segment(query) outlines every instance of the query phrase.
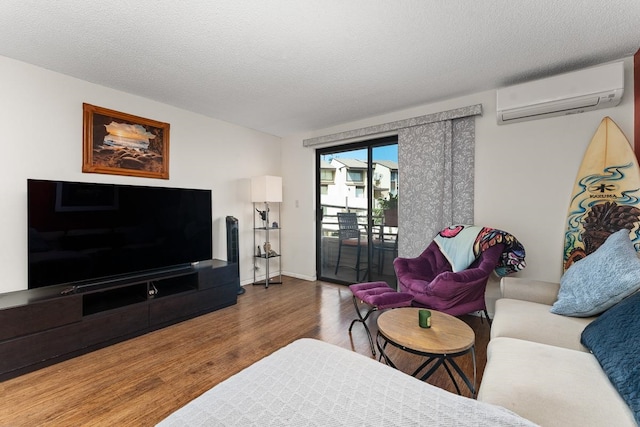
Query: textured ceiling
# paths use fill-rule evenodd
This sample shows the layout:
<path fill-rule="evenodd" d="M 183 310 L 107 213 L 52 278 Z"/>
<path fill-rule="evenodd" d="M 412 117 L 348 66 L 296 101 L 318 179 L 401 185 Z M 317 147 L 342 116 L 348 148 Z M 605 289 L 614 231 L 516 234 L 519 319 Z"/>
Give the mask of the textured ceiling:
<path fill-rule="evenodd" d="M 525 2 L 510 0 L 225 0 L 210 1 L 120 0 L 1 0 L 0 5 L 0 54 L 62 73 L 279 136 L 326 127 L 358 119 L 584 67 L 632 55 L 640 48 L 640 0 L 538 0 Z"/>

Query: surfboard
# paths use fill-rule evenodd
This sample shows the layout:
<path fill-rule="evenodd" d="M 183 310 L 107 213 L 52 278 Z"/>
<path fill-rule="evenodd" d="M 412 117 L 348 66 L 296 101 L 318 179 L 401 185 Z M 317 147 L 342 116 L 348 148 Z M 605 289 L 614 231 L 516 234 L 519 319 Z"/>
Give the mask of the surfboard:
<path fill-rule="evenodd" d="M 636 250 L 640 252 L 640 168 L 634 152 L 627 138 L 611 118 L 605 116 L 597 129 L 585 153 L 577 175 L 570 201 L 567 217 L 563 258 L 563 267 L 565 271 L 575 262 L 594 252 L 606 239 L 611 234 L 623 228 L 628 229 Z"/>

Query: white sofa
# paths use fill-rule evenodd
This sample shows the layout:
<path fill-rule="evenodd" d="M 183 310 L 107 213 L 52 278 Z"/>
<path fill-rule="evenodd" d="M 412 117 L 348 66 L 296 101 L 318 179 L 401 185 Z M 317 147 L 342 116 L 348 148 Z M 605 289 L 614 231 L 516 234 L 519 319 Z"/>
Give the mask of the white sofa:
<path fill-rule="evenodd" d="M 582 330 L 596 317 L 585 318 L 571 317 L 553 314 L 549 311 L 557 297 L 560 284 L 517 278 L 504 278 L 501 282 L 502 299 L 497 300 L 489 345 L 487 351 L 487 363 L 478 395 L 478 400 L 502 406 L 542 426 L 636 426 L 633 413 L 610 381 L 597 360 L 580 342 Z"/>

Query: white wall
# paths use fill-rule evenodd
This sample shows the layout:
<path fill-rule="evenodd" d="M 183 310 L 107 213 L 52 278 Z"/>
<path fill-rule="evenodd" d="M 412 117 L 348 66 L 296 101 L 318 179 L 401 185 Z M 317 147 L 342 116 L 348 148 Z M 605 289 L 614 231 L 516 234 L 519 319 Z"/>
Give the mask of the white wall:
<path fill-rule="evenodd" d="M 283 237 L 284 270 L 299 277 L 315 278 L 315 253 L 310 252 L 314 238 L 314 219 L 315 200 L 313 195 L 314 181 L 314 149 L 301 147 L 303 139 L 394 121 L 480 103 L 483 107 L 483 116 L 476 119 L 475 223 L 498 228 L 513 233 L 525 245 L 527 268 L 519 276 L 555 281 L 561 277 L 563 235 L 570 194 L 582 156 L 602 118 L 609 115 L 633 143 L 633 58 L 625 58 L 625 93 L 621 104 L 617 107 L 579 114 L 498 126 L 495 115 L 495 91 L 489 91 L 354 122 L 307 134 L 295 135 L 283 139 L 283 178 L 286 188 L 283 206 L 288 230 L 296 230 Z"/>
<path fill-rule="evenodd" d="M 226 259 L 226 215 L 233 215 L 240 220 L 241 278 L 243 283 L 253 282 L 252 263 L 252 208 L 250 202 L 250 176 L 267 174 L 278 175 L 281 169 L 280 138 L 244 128 L 139 97 L 86 82 L 0 56 L 0 120 L 2 156 L 0 162 L 0 194 L 2 205 L 0 257 L 2 268 L 0 293 L 27 288 L 27 246 L 26 183 L 27 178 L 212 189 L 214 226 L 213 253 L 215 258 Z M 170 180 L 82 173 L 82 102 L 170 123 Z"/>
<path fill-rule="evenodd" d="M 129 94 L 96 85 L 6 58 L 0 57 L 0 121 L 2 154 L 0 162 L 0 189 L 3 217 L 0 221 L 2 276 L 0 292 L 26 289 L 26 178 L 33 178 L 213 189 L 214 257 L 226 259 L 225 216 L 232 215 L 240 219 L 241 280 L 244 285 L 253 281 L 252 265 L 253 241 L 252 230 L 253 212 L 250 202 L 250 177 L 256 175 L 279 175 L 283 177 L 282 230 L 282 265 L 284 274 L 305 279 L 315 279 L 315 150 L 301 146 L 303 139 L 437 112 L 478 103 L 483 105 L 484 115 L 476 119 L 476 181 L 475 222 L 509 231 L 522 241 L 527 251 L 527 268 L 519 275 L 544 280 L 558 280 L 560 276 L 564 225 L 569 196 L 582 155 L 601 119 L 607 115 L 613 118 L 631 140 L 633 132 L 633 81 L 632 58 L 625 58 L 625 96 L 618 107 L 575 115 L 497 126 L 495 118 L 495 91 L 488 91 L 353 122 L 311 133 L 294 135 L 281 139 Z M 82 102 L 171 123 L 170 180 L 162 180 L 82 173 Z"/>

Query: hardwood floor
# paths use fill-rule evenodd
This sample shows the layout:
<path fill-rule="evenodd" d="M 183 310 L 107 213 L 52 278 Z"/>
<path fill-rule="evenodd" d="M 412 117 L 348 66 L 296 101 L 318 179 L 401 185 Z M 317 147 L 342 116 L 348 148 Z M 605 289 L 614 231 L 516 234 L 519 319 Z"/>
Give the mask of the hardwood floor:
<path fill-rule="evenodd" d="M 213 386 L 279 348 L 301 337 L 316 338 L 372 357 L 363 325 L 355 324 L 350 337 L 348 328 L 355 315 L 350 292 L 346 286 L 320 282 L 311 282 L 285 277 L 284 284 L 269 287 L 247 286 L 245 294 L 238 297 L 237 305 L 208 314 L 0 383 L 0 426 L 86 425 L 97 426 L 130 425 L 142 426 L 153 425 Z M 473 315 L 461 318 L 476 331 L 476 350 L 479 385 L 486 360 L 486 347 L 489 335 L 488 323 Z M 401 370 L 411 372 L 420 364 L 420 358 L 392 348 L 389 353 Z M 427 381 L 450 391 L 456 391 L 445 371 L 441 369 Z M 472 374 L 471 355 L 466 355 L 456 359 L 464 372 Z M 368 322 L 375 338 L 375 313 Z M 464 396 L 470 393 L 462 386 Z"/>

